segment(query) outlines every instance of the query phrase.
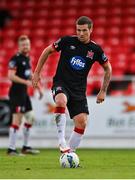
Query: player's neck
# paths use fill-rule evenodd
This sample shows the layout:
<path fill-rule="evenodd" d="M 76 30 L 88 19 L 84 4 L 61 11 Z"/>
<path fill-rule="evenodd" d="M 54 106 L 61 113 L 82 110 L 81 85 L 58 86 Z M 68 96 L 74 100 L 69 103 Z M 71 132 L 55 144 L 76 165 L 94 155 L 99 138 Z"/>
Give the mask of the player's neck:
<path fill-rule="evenodd" d="M 27 57 L 29 56 L 29 53 L 27 53 L 19 51 L 19 53 Z"/>
<path fill-rule="evenodd" d="M 88 39 L 88 40 L 84 42 L 84 44 L 88 44 L 90 41 L 90 39 Z"/>
<path fill-rule="evenodd" d="M 78 39 L 81 43 L 86 44 L 87 44 L 92 40 L 89 39 L 85 41 L 81 41 Z"/>

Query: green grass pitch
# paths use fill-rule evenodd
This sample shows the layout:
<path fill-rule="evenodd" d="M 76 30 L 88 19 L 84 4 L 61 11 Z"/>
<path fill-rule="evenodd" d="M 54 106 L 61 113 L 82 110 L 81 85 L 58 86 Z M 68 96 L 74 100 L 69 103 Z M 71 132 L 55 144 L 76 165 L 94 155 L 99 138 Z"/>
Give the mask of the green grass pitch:
<path fill-rule="evenodd" d="M 9 179 L 41 179 L 89 179 L 93 179 L 97 178 L 98 179 L 102 178 L 104 179 L 108 178 L 117 179 L 119 178 L 124 179 L 128 179 L 130 178 L 135 179 L 135 150 L 118 150 L 84 149 L 79 149 L 77 152 L 80 158 L 80 163 L 83 168 L 69 169 L 62 169 L 59 165 L 59 158 L 60 154 L 58 149 L 41 149 L 41 153 L 38 155 L 32 156 L 34 155 L 28 155 L 24 157 L 13 157 L 5 155 L 6 150 L 0 150 L 0 178 L 4 179 L 8 178 Z"/>

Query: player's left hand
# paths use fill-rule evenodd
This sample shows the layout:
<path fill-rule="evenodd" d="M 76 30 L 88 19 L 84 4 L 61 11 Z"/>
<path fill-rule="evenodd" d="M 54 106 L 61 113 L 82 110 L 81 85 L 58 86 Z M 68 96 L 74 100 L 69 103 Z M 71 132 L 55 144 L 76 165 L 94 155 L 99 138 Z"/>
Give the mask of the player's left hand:
<path fill-rule="evenodd" d="M 39 99 L 40 101 L 43 97 L 43 93 L 42 90 L 39 90 Z"/>
<path fill-rule="evenodd" d="M 106 96 L 106 92 L 104 91 L 100 91 L 97 96 L 96 104 L 97 102 L 98 104 L 103 102 L 104 101 Z"/>
<path fill-rule="evenodd" d="M 40 75 L 37 73 L 35 71 L 32 77 L 32 82 L 33 88 L 37 88 L 38 86 L 39 81 L 40 79 Z"/>

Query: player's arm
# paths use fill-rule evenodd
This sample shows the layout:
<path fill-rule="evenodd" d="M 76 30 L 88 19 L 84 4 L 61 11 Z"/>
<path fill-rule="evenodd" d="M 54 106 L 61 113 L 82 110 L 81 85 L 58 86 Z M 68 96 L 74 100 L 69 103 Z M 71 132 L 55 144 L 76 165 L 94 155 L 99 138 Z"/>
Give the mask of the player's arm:
<path fill-rule="evenodd" d="M 49 55 L 56 51 L 54 47 L 51 45 L 46 48 L 44 50 L 39 58 L 38 63 L 35 69 L 32 80 L 33 87 L 36 88 L 38 84 L 40 78 L 40 74 L 44 64 L 46 61 Z"/>
<path fill-rule="evenodd" d="M 18 83 L 23 84 L 28 86 L 31 85 L 31 81 L 23 79 L 24 78 L 20 78 L 20 77 L 16 75 L 16 70 L 12 69 L 9 69 L 8 72 L 8 76 L 11 81 Z"/>
<path fill-rule="evenodd" d="M 108 60 L 106 63 L 102 64 L 102 66 L 104 70 L 104 77 L 102 85 L 100 91 L 97 96 L 97 101 L 95 102 L 99 103 L 103 102 L 106 96 L 108 86 L 111 78 L 112 70 L 111 64 L 110 64 Z"/>

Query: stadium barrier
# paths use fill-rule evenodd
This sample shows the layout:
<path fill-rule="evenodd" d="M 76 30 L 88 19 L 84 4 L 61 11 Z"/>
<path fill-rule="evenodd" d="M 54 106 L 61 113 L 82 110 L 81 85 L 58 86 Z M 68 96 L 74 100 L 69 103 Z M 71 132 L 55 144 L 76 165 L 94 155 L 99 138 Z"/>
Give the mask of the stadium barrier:
<path fill-rule="evenodd" d="M 84 138 L 81 143 L 80 147 L 105 148 L 134 148 L 135 146 L 134 137 L 135 139 L 135 105 L 134 96 L 107 96 L 105 102 L 101 104 L 96 104 L 96 96 L 87 96 L 90 113 L 88 123 Z M 36 120 L 32 129 L 31 130 L 31 145 L 38 147 L 57 147 L 57 134 L 56 127 L 53 115 L 55 105 L 52 98 L 51 91 L 46 89 L 44 93 L 44 98 L 39 102 L 37 93 L 32 98 L 32 102 L 35 113 Z M 67 113 L 66 139 L 68 139 L 72 131 L 73 127 L 73 120 L 69 119 L 68 111 Z M 1 138 L 0 147 L 6 147 L 8 142 L 7 137 Z M 22 131 L 20 130 L 19 134 L 19 138 L 22 139 Z M 22 142 L 20 140 L 17 145 L 20 147 Z"/>

